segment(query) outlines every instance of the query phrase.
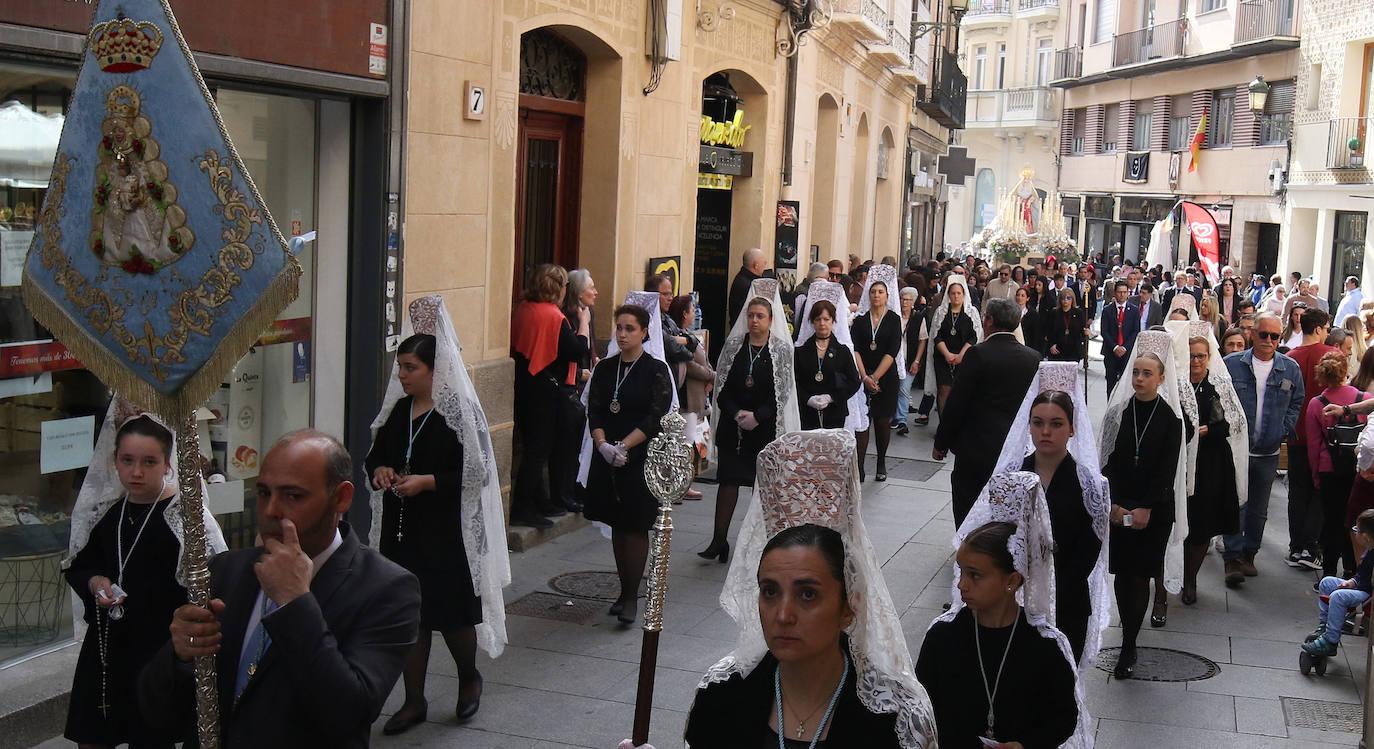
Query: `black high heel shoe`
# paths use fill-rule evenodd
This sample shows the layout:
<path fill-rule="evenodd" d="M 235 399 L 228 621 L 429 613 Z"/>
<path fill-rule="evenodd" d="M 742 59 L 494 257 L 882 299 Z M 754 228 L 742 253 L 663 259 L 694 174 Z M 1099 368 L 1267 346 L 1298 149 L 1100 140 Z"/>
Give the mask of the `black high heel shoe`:
<path fill-rule="evenodd" d="M 624 599 L 617 599 L 608 610 L 606 614 L 613 616 L 618 616 L 623 612 L 625 605 Z"/>
<path fill-rule="evenodd" d="M 398 735 L 407 731 L 426 720 L 428 703 L 426 701 L 419 711 L 406 715 L 406 706 L 402 706 L 385 724 L 383 728 L 383 735 L 390 736 Z"/>
<path fill-rule="evenodd" d="M 887 479 L 887 475 L 885 461 L 879 461 L 876 469 L 875 478 L 875 482 L 885 482 Z"/>
<path fill-rule="evenodd" d="M 624 602 L 623 609 L 621 613 L 617 615 L 618 621 L 626 625 L 633 625 L 637 617 L 637 604 L 638 598 L 637 596 Z"/>
<path fill-rule="evenodd" d="M 455 714 L 456 718 L 459 723 L 465 723 L 475 716 L 479 709 L 480 705 L 483 688 L 483 680 L 479 672 L 477 676 L 477 694 L 470 700 L 463 700 L 460 696 L 455 709 Z"/>
<path fill-rule="evenodd" d="M 729 542 L 721 542 L 719 546 L 713 543 L 704 550 L 697 554 L 700 558 L 708 560 L 717 559 L 720 563 L 724 563 L 728 562 L 729 556 Z"/>
<path fill-rule="evenodd" d="M 1153 609 L 1160 611 L 1162 613 L 1151 613 L 1150 622 L 1152 628 L 1161 628 L 1167 625 L 1167 621 L 1168 605 L 1167 600 L 1162 602 L 1158 601 L 1154 601 Z"/>
<path fill-rule="evenodd" d="M 1137 655 L 1136 651 L 1133 647 L 1129 649 L 1123 648 L 1120 652 L 1113 674 L 1115 678 L 1121 680 L 1132 679 L 1134 674 L 1134 667 L 1137 661 Z"/>

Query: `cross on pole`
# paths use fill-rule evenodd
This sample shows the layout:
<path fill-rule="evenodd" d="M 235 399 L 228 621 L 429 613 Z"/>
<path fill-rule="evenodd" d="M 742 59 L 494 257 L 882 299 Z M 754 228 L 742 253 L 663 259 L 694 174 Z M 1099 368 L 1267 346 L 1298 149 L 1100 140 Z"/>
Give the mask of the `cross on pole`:
<path fill-rule="evenodd" d="M 945 176 L 947 184 L 964 185 L 968 177 L 973 176 L 975 168 L 976 160 L 967 156 L 967 147 L 951 146 L 947 155 L 940 157 L 937 170 L 939 174 Z"/>

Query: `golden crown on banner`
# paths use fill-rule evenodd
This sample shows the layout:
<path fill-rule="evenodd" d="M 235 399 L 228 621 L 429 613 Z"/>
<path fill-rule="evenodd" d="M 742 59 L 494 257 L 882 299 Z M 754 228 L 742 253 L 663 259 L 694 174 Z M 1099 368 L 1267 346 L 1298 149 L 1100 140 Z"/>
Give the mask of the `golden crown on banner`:
<path fill-rule="evenodd" d="M 163 42 L 163 33 L 151 22 L 136 22 L 126 18 L 119 18 L 94 25 L 90 33 L 89 42 L 97 62 L 104 71 L 110 73 L 130 73 L 148 68 L 157 54 Z"/>

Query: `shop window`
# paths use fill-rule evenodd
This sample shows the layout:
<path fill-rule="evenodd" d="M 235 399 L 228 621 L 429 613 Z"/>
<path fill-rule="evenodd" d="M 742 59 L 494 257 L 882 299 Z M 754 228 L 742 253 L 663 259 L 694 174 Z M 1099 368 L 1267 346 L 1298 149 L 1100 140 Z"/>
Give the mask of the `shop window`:
<path fill-rule="evenodd" d="M 1153 127 L 1153 100 L 1143 100 L 1136 103 L 1136 107 L 1133 124 L 1132 142 L 1131 147 L 1135 152 L 1150 150 L 1151 135 Z"/>
<path fill-rule="evenodd" d="M 1230 147 L 1232 143 L 1233 120 L 1236 97 L 1235 88 L 1218 90 L 1213 93 L 1212 104 L 1207 128 L 1208 148 Z"/>
<path fill-rule="evenodd" d="M 1337 211 L 1336 216 L 1336 224 L 1333 239 L 1332 265 L 1326 297 L 1334 301 L 1344 294 L 1343 280 L 1350 275 L 1362 279 L 1368 220 L 1370 214 L 1363 212 L 1353 212 Z"/>
<path fill-rule="evenodd" d="M 1186 94 L 1173 97 L 1171 104 L 1171 116 L 1169 122 L 1169 139 L 1168 146 L 1170 151 L 1182 151 L 1188 148 L 1191 137 L 1190 119 L 1191 103 L 1191 96 Z"/>
<path fill-rule="evenodd" d="M 1117 102 L 1104 106 L 1103 138 L 1102 153 L 1116 153 L 1118 145 L 1119 129 L 1120 106 Z"/>

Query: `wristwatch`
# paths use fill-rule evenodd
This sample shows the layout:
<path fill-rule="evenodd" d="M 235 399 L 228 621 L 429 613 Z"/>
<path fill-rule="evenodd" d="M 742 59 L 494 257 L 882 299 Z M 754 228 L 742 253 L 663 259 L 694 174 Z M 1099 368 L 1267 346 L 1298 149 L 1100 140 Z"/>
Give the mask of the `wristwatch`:
<path fill-rule="evenodd" d="M 1346 417 L 1350 417 L 1352 414 L 1352 408 L 1348 405 L 1346 405 L 1342 407 L 1343 409 L 1343 415 Z"/>

